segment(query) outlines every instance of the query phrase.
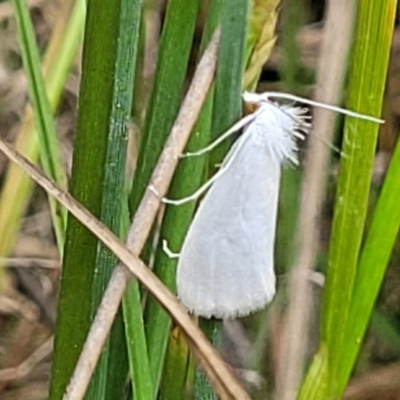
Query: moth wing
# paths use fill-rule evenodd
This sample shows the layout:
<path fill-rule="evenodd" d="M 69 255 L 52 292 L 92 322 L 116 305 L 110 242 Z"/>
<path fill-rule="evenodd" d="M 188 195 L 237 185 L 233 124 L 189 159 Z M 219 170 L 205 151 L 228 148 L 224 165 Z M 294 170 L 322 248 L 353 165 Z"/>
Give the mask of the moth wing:
<path fill-rule="evenodd" d="M 242 146 L 238 146 L 228 168 L 215 182 L 200 205 L 187 234 L 178 263 L 177 276 L 178 297 L 188 309 L 198 315 L 206 317 L 226 318 L 246 315 L 265 306 L 275 295 L 275 276 L 273 268 L 273 256 L 280 175 L 280 162 L 249 136 L 239 138 L 246 141 Z"/>

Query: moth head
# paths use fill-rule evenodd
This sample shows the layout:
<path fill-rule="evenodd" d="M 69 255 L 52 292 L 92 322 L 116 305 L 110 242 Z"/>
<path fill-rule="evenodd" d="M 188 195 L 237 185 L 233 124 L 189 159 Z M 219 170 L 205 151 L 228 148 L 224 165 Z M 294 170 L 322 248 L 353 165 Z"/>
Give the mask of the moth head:
<path fill-rule="evenodd" d="M 262 103 L 266 99 L 263 99 L 263 96 L 257 93 L 245 91 L 242 95 L 242 99 L 244 103 L 244 113 L 247 115 L 253 113 L 257 110 L 258 110 Z"/>

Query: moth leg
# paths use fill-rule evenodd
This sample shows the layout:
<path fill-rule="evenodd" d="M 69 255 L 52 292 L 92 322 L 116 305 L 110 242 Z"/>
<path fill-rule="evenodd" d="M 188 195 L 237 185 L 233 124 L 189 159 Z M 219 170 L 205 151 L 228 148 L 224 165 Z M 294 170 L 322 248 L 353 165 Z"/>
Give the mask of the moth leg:
<path fill-rule="evenodd" d="M 162 242 L 162 248 L 165 254 L 171 259 L 176 259 L 180 257 L 180 253 L 176 253 L 172 251 L 171 250 L 168 245 L 168 243 L 166 239 L 163 239 Z"/>
<path fill-rule="evenodd" d="M 232 147 L 230 151 L 226 157 L 221 167 L 217 173 L 206 182 L 197 190 L 193 194 L 188 196 L 181 199 L 174 200 L 166 198 L 163 198 L 161 201 L 165 204 L 177 205 L 181 205 L 186 203 L 197 199 L 218 179 L 228 170 L 234 159 L 233 155 L 244 145 L 246 138 L 248 138 L 251 132 L 248 130 L 244 132 L 244 133 L 240 141 L 237 141 Z M 149 188 L 157 195 L 153 186 Z"/>
<path fill-rule="evenodd" d="M 193 194 L 183 198 L 174 200 L 175 199 L 170 199 L 165 197 L 161 197 L 159 193 L 153 185 L 149 185 L 148 188 L 162 203 L 176 206 L 184 204 L 195 200 L 201 196 L 209 187 L 220 175 L 223 170 L 222 168 L 221 170 L 206 182 L 196 191 Z"/>
<path fill-rule="evenodd" d="M 236 123 L 227 131 L 220 136 L 214 141 L 206 147 L 195 152 L 188 152 L 179 156 L 182 158 L 202 155 L 210 151 L 227 138 L 231 135 L 239 130 L 252 121 L 256 116 L 257 112 L 252 114 L 251 114 L 244 117 Z"/>
<path fill-rule="evenodd" d="M 164 197 L 161 201 L 165 204 L 173 205 L 178 206 L 197 199 L 225 172 L 226 168 L 227 169 L 225 165 L 224 167 L 219 170 L 215 175 L 206 182 L 198 189 L 191 195 L 188 196 L 180 199 L 175 200 L 166 198 Z"/>

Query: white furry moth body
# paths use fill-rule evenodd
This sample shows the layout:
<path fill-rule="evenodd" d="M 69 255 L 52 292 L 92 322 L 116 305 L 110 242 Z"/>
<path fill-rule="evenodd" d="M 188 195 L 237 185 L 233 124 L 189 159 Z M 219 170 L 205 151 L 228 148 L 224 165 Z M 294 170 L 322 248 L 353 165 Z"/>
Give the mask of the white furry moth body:
<path fill-rule="evenodd" d="M 281 107 L 269 101 L 257 101 L 259 108 L 241 136 L 233 146 L 221 167 L 220 174 L 201 203 L 186 236 L 179 259 L 177 273 L 177 286 L 179 299 L 193 313 L 205 317 L 227 318 L 246 315 L 263 307 L 272 300 L 275 293 L 275 278 L 273 257 L 281 168 L 281 164 L 287 160 L 297 163 L 295 137 L 301 137 L 300 130 L 307 131 L 308 125 L 305 120 L 304 110 L 285 106 Z"/>

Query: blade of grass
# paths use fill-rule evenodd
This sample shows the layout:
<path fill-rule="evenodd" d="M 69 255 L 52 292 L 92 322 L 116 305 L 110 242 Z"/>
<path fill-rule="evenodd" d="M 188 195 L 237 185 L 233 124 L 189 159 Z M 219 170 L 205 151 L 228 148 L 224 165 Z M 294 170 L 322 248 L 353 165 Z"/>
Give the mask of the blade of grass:
<path fill-rule="evenodd" d="M 355 284 L 358 278 L 358 270 L 357 266 L 367 210 L 369 191 L 378 130 L 378 125 L 364 122 L 358 119 L 346 119 L 344 147 L 343 151 L 346 156 L 341 162 L 328 265 L 328 270 L 323 309 L 322 339 L 328 343 L 331 372 L 333 380 L 343 361 L 342 345 L 347 341 L 343 327 L 347 325 Z M 373 3 L 363 0 L 358 3 L 358 21 L 348 96 L 348 108 L 373 115 L 380 115 L 383 93 L 385 85 L 389 54 L 394 22 L 396 0 L 383 3 Z M 375 54 L 379 48 L 379 55 Z"/>
<path fill-rule="evenodd" d="M 193 37 L 198 7 L 198 0 L 188 3 L 183 0 L 173 0 L 168 2 L 167 10 L 161 37 L 157 64 L 152 92 L 141 139 L 139 154 L 130 199 L 131 213 L 136 209 L 147 185 L 155 165 L 179 108 Z M 157 393 L 162 367 L 163 353 L 152 342 L 148 347 L 150 370 L 149 378 L 152 383 L 154 398 Z M 137 301 L 133 303 L 125 303 L 125 310 L 129 307 L 141 309 L 138 281 L 132 281 L 127 288 L 131 299 Z M 132 330 L 127 326 L 127 337 L 129 342 L 130 337 L 134 338 L 137 331 L 137 324 L 132 324 Z M 141 358 L 134 346 L 131 355 L 131 363 Z"/>
<path fill-rule="evenodd" d="M 169 0 L 161 38 L 156 71 L 154 77 L 153 88 L 143 131 L 140 140 L 140 147 L 133 185 L 130 197 L 130 204 L 131 214 L 135 211 L 149 181 L 153 169 L 177 114 L 180 105 L 194 31 L 198 7 L 198 0 L 188 2 L 184 0 Z"/>
<path fill-rule="evenodd" d="M 128 140 L 128 123 L 132 106 L 132 98 L 136 59 L 141 7 L 140 1 L 122 0 L 118 17 L 115 21 L 118 25 L 117 50 L 115 62 L 114 83 L 111 112 L 109 119 L 109 128 L 104 180 L 102 184 L 103 189 L 100 221 L 104 223 L 115 233 L 122 232 L 121 225 L 122 219 L 129 221 L 128 210 L 124 206 L 128 199 L 125 189 L 125 171 Z M 128 369 L 124 329 L 122 321 L 122 314 L 118 313 L 107 345 L 103 352 L 90 386 L 86 399 L 96 399 L 103 398 L 107 399 L 122 398 Z M 151 399 L 151 380 L 148 372 L 147 351 L 144 335 L 143 321 L 135 320 L 135 347 L 136 355 L 135 360 L 141 360 L 141 367 L 137 368 L 139 363 L 131 364 L 130 368 L 134 375 L 134 391 L 136 399 Z M 117 260 L 104 246 L 100 245 L 97 249 L 97 253 L 95 263 L 97 271 L 94 281 L 92 296 L 92 316 L 96 310 Z"/>
<path fill-rule="evenodd" d="M 221 24 L 222 29 L 221 34 L 221 43 L 219 51 L 215 85 L 215 90 L 213 110 L 212 133 L 211 139 L 213 140 L 229 128 L 241 115 L 241 103 L 242 81 L 244 71 L 245 59 L 245 49 L 247 28 L 248 6 L 248 1 L 232 0 L 230 1 L 224 0 L 223 4 Z M 209 157 L 209 165 L 212 170 L 215 165 L 220 163 L 226 154 L 229 143 L 224 143 L 213 151 Z"/>
<path fill-rule="evenodd" d="M 77 0 L 71 12 L 72 0 L 69 5 L 66 1 L 60 12 L 60 19 L 57 23 L 43 61 L 43 70 L 46 88 L 52 112 L 56 109 L 72 62 L 81 39 L 85 17 L 85 5 L 84 0 Z M 6 257 L 10 252 L 22 216 L 29 200 L 32 187 L 31 181 L 16 165 L 10 164 L 5 177 L 0 197 L 0 237 L 4 238 L 0 242 L 0 255 Z M 29 159 L 36 162 L 39 153 L 37 132 L 34 127 L 32 109 L 28 106 L 15 144 L 16 148 Z"/>
<path fill-rule="evenodd" d="M 213 346 L 218 349 L 221 347 L 222 340 L 222 336 L 223 322 L 220 320 L 211 319 L 199 318 L 199 326 L 202 331 Z M 195 393 L 195 399 L 202 400 L 217 400 L 218 397 L 209 381 L 205 375 L 201 370 L 198 369 L 196 370 L 194 391 Z"/>
<path fill-rule="evenodd" d="M 342 355 L 347 355 L 342 357 L 338 379 L 340 388 L 344 388 L 356 359 L 373 307 L 383 280 L 387 265 L 400 228 L 400 209 L 399 202 L 395 200 L 400 198 L 400 140 L 393 154 L 379 198 L 374 211 L 373 216 L 358 265 L 357 280 L 355 286 L 347 325 L 345 331 L 345 340 L 343 344 Z"/>
<path fill-rule="evenodd" d="M 166 397 L 170 395 L 176 396 L 180 389 L 185 388 L 180 384 L 186 378 L 187 354 L 181 351 L 181 346 L 176 346 L 176 339 L 174 333 L 170 334 L 171 320 L 168 315 L 153 299 L 149 299 L 146 309 L 146 330 L 150 352 L 149 354 L 152 365 L 152 373 L 155 384 L 158 385 L 164 365 L 164 359 L 169 338 L 170 342 L 169 356 L 175 359 L 175 364 L 170 360 L 164 370 L 163 387 L 168 389 L 167 393 L 162 393 L 165 400 L 169 398 L 176 400 L 180 397 Z M 191 203 L 180 207 L 167 207 L 160 232 L 160 238 L 166 240 L 172 249 L 180 249 L 189 223 L 193 215 L 195 204 Z M 180 198 L 192 193 L 199 187 L 204 167 L 204 158 L 195 157 L 182 160 L 179 164 L 170 187 L 168 198 Z M 213 90 L 211 89 L 208 95 L 187 146 L 189 150 L 197 149 L 205 146 L 209 140 L 211 129 L 211 118 Z M 167 257 L 163 250 L 160 242 L 155 258 L 154 271 L 171 291 L 175 293 L 175 275 L 176 261 Z M 201 53 L 208 43 L 212 34 L 219 23 L 220 5 L 222 1 L 214 1 L 210 7 L 200 49 Z M 178 350 L 178 354 L 174 354 L 174 349 Z M 167 370 L 170 366 L 174 370 Z M 182 390 L 180 396 L 185 395 Z"/>
<path fill-rule="evenodd" d="M 368 302 L 373 302 L 374 293 L 357 293 L 361 274 L 368 273 L 361 271 L 358 261 L 366 215 L 371 174 L 378 129 L 377 125 L 360 120 L 346 118 L 345 135 L 343 151 L 346 155 L 341 162 L 330 248 L 327 277 L 324 294 L 321 336 L 321 346 L 327 349 L 326 357 L 329 370 L 324 372 L 324 379 L 329 379 L 320 387 L 327 387 L 327 394 L 323 391 L 316 392 L 313 399 L 340 398 L 354 363 L 356 354 L 360 344 L 355 342 L 356 337 L 350 337 L 353 302 L 359 303 L 355 295 L 369 297 Z M 381 107 L 394 19 L 396 1 L 380 2 L 371 2 L 363 0 L 358 2 L 358 18 L 348 100 L 348 108 L 372 115 L 379 115 Z M 358 309 L 365 324 L 369 317 L 367 310 Z M 349 341 L 355 352 L 347 364 Z M 300 397 L 308 400 L 310 394 L 303 389 Z M 309 376 L 304 385 L 312 388 Z M 315 370 L 312 364 L 310 371 Z M 317 375 L 316 379 L 322 378 Z"/>
<path fill-rule="evenodd" d="M 175 327 L 171 332 L 170 339 L 168 343 L 168 346 L 161 384 L 160 385 L 160 392 L 163 400 L 176 400 L 188 398 L 188 394 L 187 381 L 191 378 L 187 375 L 190 374 L 190 357 L 189 348 L 179 327 Z"/>
<path fill-rule="evenodd" d="M 110 134 L 110 125 L 116 128 L 123 127 L 126 123 L 126 104 L 122 104 L 121 111 L 125 116 L 117 115 L 121 120 L 112 119 L 112 111 L 119 107 L 117 103 L 113 103 L 115 91 L 120 90 L 118 86 L 120 82 L 114 80 L 117 63 L 120 10 L 120 2 L 113 4 L 112 8 L 105 0 L 99 2 L 89 1 L 85 35 L 77 125 L 71 182 L 71 192 L 97 216 L 101 216 L 103 205 L 104 184 L 107 168 L 106 163 L 109 144 L 120 141 L 127 142 L 122 132 L 118 130 L 119 140 L 113 137 L 115 130 Z M 68 218 L 67 237 L 65 248 L 64 265 L 62 273 L 62 283 L 60 292 L 51 389 L 51 398 L 56 399 L 61 398 L 74 367 L 90 326 L 91 317 L 98 299 L 89 293 L 97 293 L 105 284 L 105 270 L 98 273 L 96 264 L 98 242 L 71 214 Z M 100 391 L 99 398 L 106 398 L 104 394 L 108 384 L 103 379 L 98 387 Z M 115 206 L 120 209 L 122 202 L 113 192 L 119 203 Z M 120 165 L 124 165 L 124 157 L 120 157 Z M 127 77 L 132 71 L 125 71 Z M 119 234 L 119 229 L 113 227 Z M 83 264 L 86 268 L 79 268 Z M 132 90 L 122 87 L 123 90 Z"/>
<path fill-rule="evenodd" d="M 28 86 L 30 98 L 33 108 L 35 121 L 38 135 L 41 161 L 46 172 L 49 176 L 65 188 L 67 187 L 67 180 L 65 172 L 63 168 L 61 155 L 51 109 L 47 95 L 44 80 L 41 71 L 41 64 L 38 49 L 35 40 L 35 35 L 27 6 L 24 0 L 13 0 L 12 2 L 16 18 L 19 42 L 21 47 L 22 57 L 28 80 Z M 58 248 L 62 251 L 64 243 L 64 239 L 66 224 L 66 211 L 59 206 L 53 199 L 49 199 L 52 218 L 57 240 Z"/>
<path fill-rule="evenodd" d="M 143 320 L 142 307 L 134 307 L 134 305 L 141 304 L 140 294 L 139 290 L 134 290 L 128 286 L 123 299 L 123 314 L 124 318 L 127 344 L 131 378 L 133 387 L 134 399 L 138 400 L 142 399 L 147 400 L 154 398 L 154 386 L 150 370 L 148 352 L 148 347 L 146 342 L 145 331 Z"/>
<path fill-rule="evenodd" d="M 307 400 L 328 399 L 329 370 L 328 359 L 328 350 L 325 344 L 323 342 L 319 348 L 318 353 L 314 357 L 311 365 L 302 385 L 298 398 L 300 400 Z"/>
<path fill-rule="evenodd" d="M 124 0 L 121 5 L 121 13 L 120 30 L 118 44 L 118 59 L 115 80 L 113 114 L 111 118 L 112 123 L 109 135 L 113 135 L 113 131 L 121 130 L 126 146 L 127 136 L 127 124 L 132 106 L 132 99 L 139 32 L 141 3 L 137 1 Z M 148 354 L 141 308 L 140 303 L 139 292 L 127 289 L 123 301 L 123 315 L 125 327 L 126 344 L 128 352 L 129 367 L 135 399 L 152 399 L 153 387 L 149 370 Z M 129 226 L 128 196 L 123 197 L 121 213 L 118 220 L 122 217 L 123 227 L 115 226 L 116 229 L 120 229 L 124 238 Z M 114 189 L 124 194 L 124 179 L 125 159 L 118 173 L 120 178 L 119 187 Z M 113 197 L 113 173 L 108 170 L 111 189 L 108 194 Z M 117 364 L 120 358 L 117 351 L 111 359 Z M 112 398 L 116 394 L 110 391 L 107 398 Z M 126 155 L 126 147 L 123 154 Z M 123 373 L 119 377 L 125 377 Z M 110 159 L 112 165 L 115 163 Z M 111 222 L 114 217 L 111 215 Z M 110 364 L 110 369 L 114 368 Z"/>

